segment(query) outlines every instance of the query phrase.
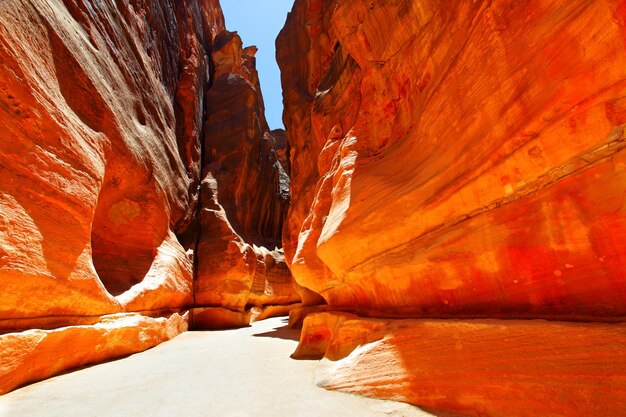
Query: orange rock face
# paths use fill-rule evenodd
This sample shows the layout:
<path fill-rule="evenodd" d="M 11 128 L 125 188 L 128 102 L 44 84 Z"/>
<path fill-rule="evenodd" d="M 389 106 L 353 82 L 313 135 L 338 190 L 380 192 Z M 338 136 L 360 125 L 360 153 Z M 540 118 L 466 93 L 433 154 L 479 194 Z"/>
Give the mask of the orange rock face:
<path fill-rule="evenodd" d="M 208 87 L 206 49 L 217 31 L 223 30 L 223 18 L 216 2 L 189 2 L 189 8 L 169 2 L 149 2 L 141 7 L 129 5 L 118 6 L 99 4 L 90 8 L 80 1 L 66 1 L 61 6 L 43 1 L 22 2 L 6 1 L 0 7 L 0 37 L 2 66 L 0 70 L 0 183 L 2 187 L 0 206 L 3 222 L 0 237 L 2 299 L 0 317 L 13 319 L 49 316 L 93 316 L 115 312 L 179 308 L 192 303 L 192 263 L 174 234 L 189 222 L 198 196 L 193 186 L 199 178 L 199 133 L 203 104 L 201 95 L 179 107 L 177 98 Z"/>
<path fill-rule="evenodd" d="M 203 91 L 208 87 L 208 50 L 217 32 L 223 31 L 223 18 L 217 1 L 109 3 L 67 0 L 62 2 L 9 0 L 0 4 L 0 273 L 0 363 L 0 393 L 78 366 L 138 352 L 175 336 L 187 328 L 187 314 L 170 313 L 192 305 L 193 263 L 175 235 L 186 230 L 196 212 L 200 167 L 199 154 L 204 105 Z M 137 312 L 170 318 L 149 318 L 138 314 L 102 319 L 102 314 Z"/>
<path fill-rule="evenodd" d="M 550 322 L 541 320 L 395 320 L 365 319 L 346 313 L 315 313 L 305 319 L 300 346 L 294 357 L 326 357 L 317 373 L 317 381 L 320 386 L 371 396 L 388 398 L 413 403 L 434 414 L 472 416 L 621 416 L 626 406 L 626 358 L 623 347 L 626 340 L 626 325 L 619 324 Z"/>
<path fill-rule="evenodd" d="M 245 307 L 298 302 L 280 246 L 280 232 L 289 198 L 285 134 L 272 134 L 267 127 L 251 48 L 244 51 L 225 28 L 218 0 L 116 2 L 9 0 L 0 3 L 0 294 L 0 352 L 8 355 L 28 345 L 27 365 L 0 368 L 1 391 L 81 365 L 145 349 L 185 330 L 187 309 L 197 306 L 223 306 L 252 317 Z M 112 320 L 105 325 L 112 330 L 101 332 L 102 316 L 130 312 L 152 316 L 185 317 L 172 333 L 170 319 L 132 316 L 135 322 Z M 58 356 L 59 340 L 67 335 L 78 342 L 53 365 L 46 365 L 46 358 Z M 242 73 L 232 90 L 228 77 Z M 158 336 L 142 335 L 146 325 Z M 135 334 L 122 344 L 117 340 Z"/>
<path fill-rule="evenodd" d="M 331 358 L 323 386 L 407 401 L 440 411 L 484 416 L 569 415 L 623 415 L 625 359 L 618 350 L 624 326 L 592 323 L 576 325 L 532 321 L 466 322 L 458 318 L 545 319 L 619 323 L 626 315 L 626 168 L 626 143 L 624 138 L 626 79 L 625 6 L 623 1 L 433 1 L 297 0 L 277 43 L 284 91 L 284 119 L 290 141 L 292 200 L 285 226 L 285 255 L 306 305 L 327 304 L 326 311 L 343 310 L 371 317 L 400 318 L 448 318 L 457 320 L 424 322 L 361 321 L 344 332 L 341 313 L 316 314 L 305 328 L 296 356 Z M 607 382 L 607 393 L 598 387 Z"/>
<path fill-rule="evenodd" d="M 286 224 L 285 253 L 297 282 L 325 299 L 332 306 L 370 314 L 408 316 L 459 316 L 550 317 L 587 319 L 625 316 L 626 210 L 623 185 L 626 181 L 623 125 L 625 82 L 624 6 L 617 0 L 559 2 L 544 0 L 530 4 L 508 1 L 403 1 L 389 2 L 352 0 L 340 2 L 298 0 L 278 40 L 278 59 L 283 72 L 286 126 L 291 143 L 293 201 Z"/>
<path fill-rule="evenodd" d="M 8 392 L 23 384 L 40 380 L 66 370 L 124 356 L 145 350 L 166 341 L 187 330 L 189 312 L 182 315 L 175 313 L 168 317 L 152 318 L 133 313 L 104 316 L 96 325 L 63 327 L 47 331 L 37 329 L 0 336 L 0 395 Z"/>
<path fill-rule="evenodd" d="M 245 312 L 253 306 L 291 304 L 300 301 L 282 253 L 282 224 L 289 202 L 289 168 L 285 152 L 287 145 L 283 132 L 271 132 L 267 126 L 257 72 L 255 68 L 254 47 L 244 49 L 237 33 L 222 32 L 216 39 L 212 57 L 215 69 L 213 83 L 207 95 L 207 119 L 204 140 L 202 193 L 202 210 L 200 216 L 201 235 L 198 247 L 198 273 L 195 290 L 195 301 L 198 306 L 219 308 L 202 311 L 193 323 L 209 328 L 237 326 L 251 317 L 251 312 Z M 220 312 L 222 307 L 232 312 Z"/>

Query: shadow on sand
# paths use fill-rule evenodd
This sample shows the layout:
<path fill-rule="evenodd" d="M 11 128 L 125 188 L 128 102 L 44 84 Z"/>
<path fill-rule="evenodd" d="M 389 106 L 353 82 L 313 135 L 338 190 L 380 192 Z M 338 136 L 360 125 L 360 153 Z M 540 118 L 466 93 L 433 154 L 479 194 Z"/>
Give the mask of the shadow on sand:
<path fill-rule="evenodd" d="M 289 319 L 283 319 L 282 322 L 285 323 L 284 326 L 276 327 L 272 331 L 261 333 L 254 334 L 253 336 L 258 337 L 265 337 L 278 338 L 288 340 L 299 341 L 301 329 L 293 329 L 289 328 L 287 323 Z"/>

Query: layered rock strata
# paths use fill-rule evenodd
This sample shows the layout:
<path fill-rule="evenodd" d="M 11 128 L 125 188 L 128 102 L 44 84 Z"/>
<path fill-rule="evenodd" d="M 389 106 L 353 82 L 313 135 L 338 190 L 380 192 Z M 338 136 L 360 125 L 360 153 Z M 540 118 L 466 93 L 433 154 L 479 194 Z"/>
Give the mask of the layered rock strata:
<path fill-rule="evenodd" d="M 341 308 L 397 315 L 499 315 L 525 317 L 617 318 L 626 315 L 625 247 L 624 162 L 624 74 L 623 9 L 617 1 L 537 1 L 530 5 L 505 1 L 454 1 L 443 6 L 439 1 L 363 1 L 323 2 L 316 0 L 298 0 L 277 42 L 286 106 L 284 118 L 291 143 L 293 201 L 286 224 L 285 253 L 298 283 L 323 296 L 328 303 Z"/>
<path fill-rule="evenodd" d="M 1 367 L 2 391 L 70 368 L 146 349 L 186 329 L 190 307 L 211 305 L 231 308 L 232 301 L 213 301 L 211 293 L 240 279 L 247 288 L 235 306 L 287 304 L 297 301 L 280 249 L 280 230 L 289 194 L 284 166 L 286 142 L 271 135 L 263 119 L 254 135 L 246 133 L 257 126 L 248 119 L 263 117 L 262 99 L 257 80 L 241 78 L 231 101 L 213 104 L 212 100 L 226 100 L 229 86 L 222 58 L 231 53 L 234 66 L 255 75 L 252 51 L 226 41 L 234 36 L 226 31 L 218 0 L 155 1 L 9 0 L 0 3 L 0 294 L 0 359 Z M 241 177 L 233 182 L 212 167 L 217 159 L 225 160 Z M 219 190 L 220 224 L 205 219 Z M 57 341 L 69 337 L 81 342 L 60 357 Z M 230 244 L 204 246 L 205 237 L 240 244 L 247 249 L 233 252 Z M 19 351 L 28 352 L 29 371 L 11 358 Z M 247 276 L 229 275 L 231 261 L 246 266 Z M 220 111 L 242 115 L 219 128 Z M 204 277 L 194 280 L 199 271 L 222 282 L 207 287 Z M 102 317 L 132 313 L 132 319 L 110 320 Z M 132 334 L 125 343 L 115 341 Z M 241 153 L 232 152 L 241 144 Z"/>
<path fill-rule="evenodd" d="M 31 330 L 3 335 L 0 340 L 0 395 L 10 391 L 24 384 L 40 380 L 67 370 L 125 356 L 148 349 L 172 338 L 188 329 L 188 312 L 184 314 L 175 313 L 167 317 L 158 317 L 154 318 L 135 313 L 123 313 L 100 317 L 97 324 L 63 327 L 52 330 L 31 329 Z"/>
<path fill-rule="evenodd" d="M 284 119 L 290 141 L 292 202 L 285 225 L 284 253 L 306 304 L 373 317 L 402 318 L 476 318 L 572 320 L 584 322 L 621 322 L 626 314 L 626 233 L 624 106 L 626 87 L 625 6 L 619 1 L 464 1 L 341 1 L 297 0 L 277 43 L 284 91 Z M 476 395 L 475 381 L 418 360 L 407 361 L 406 382 L 421 374 L 436 394 L 405 388 L 402 399 L 453 413 L 459 397 Z M 492 401 L 480 400 L 462 409 L 470 415 L 567 415 L 568 406 L 557 412 L 547 403 L 524 401 L 535 387 L 543 387 L 541 372 L 523 368 L 528 359 L 521 354 L 502 366 L 526 379 L 527 385 L 505 376 L 511 408 L 504 411 Z M 576 380 L 585 396 L 598 380 L 623 377 L 624 357 L 612 354 L 611 341 L 600 339 L 585 363 L 580 333 L 565 334 L 554 342 L 554 355 L 591 370 L 598 378 Z M 364 367 L 343 368 L 328 387 L 344 387 L 390 398 L 398 393 L 383 389 L 397 366 L 363 347 L 353 353 Z M 472 322 L 433 321 L 433 332 L 422 332 L 419 324 L 406 324 L 422 337 L 420 343 L 439 343 L 448 330 L 452 346 L 473 346 L 470 350 L 459 349 L 455 360 L 471 362 L 482 344 L 467 332 L 456 332 L 454 325 L 472 327 Z M 556 324 L 537 322 L 524 340 L 550 333 Z M 524 335 L 527 323 L 506 321 L 499 325 Z M 493 340 L 502 350 L 509 349 L 507 333 L 494 333 Z M 304 331 L 300 342 L 302 352 L 318 343 Z M 402 341 L 396 354 L 402 357 L 416 353 Z M 338 313 L 321 316 L 331 329 Z M 619 415 L 619 407 L 606 407 L 601 415 Z M 537 367 L 549 366 L 549 357 L 532 363 Z M 617 370 L 615 374 L 604 373 L 604 361 Z M 623 328 L 606 325 L 606 331 L 621 334 Z M 613 398 L 623 391 L 621 382 L 614 386 Z M 580 324 L 585 328 L 592 334 L 596 324 Z M 460 381 L 454 386 L 445 379 L 457 376 Z M 485 338 L 482 347 L 488 349 L 492 339 Z M 367 337 L 354 345 L 368 346 Z M 539 351 L 528 345 L 528 356 Z M 555 371 L 557 380 L 567 375 Z"/>
<path fill-rule="evenodd" d="M 203 98 L 195 92 L 206 89 L 208 68 L 206 52 L 215 34 L 223 29 L 223 20 L 217 4 L 191 1 L 184 5 L 173 2 L 148 2 L 144 4 L 37 1 L 4 1 L 0 7 L 0 87 L 2 105 L 0 109 L 0 182 L 3 188 L 0 200 L 3 222 L 1 240 L 2 300 L 0 317 L 15 319 L 54 316 L 93 316 L 128 310 L 136 311 L 183 307 L 191 302 L 192 264 L 174 233 L 185 226 L 194 212 L 197 193 L 192 185 L 199 180 L 198 148 Z M 178 96 L 194 97 L 181 107 Z"/>
<path fill-rule="evenodd" d="M 435 415 L 484 416 L 620 416 L 626 406 L 626 359 L 623 347 L 626 342 L 626 324 L 584 323 L 533 320 L 398 320 L 366 319 L 343 313 L 316 313 L 306 317 L 302 337 L 303 342 L 293 356 L 299 358 L 324 358 L 316 376 L 318 385 L 330 389 L 337 389 L 367 396 L 387 398 L 416 404 Z"/>

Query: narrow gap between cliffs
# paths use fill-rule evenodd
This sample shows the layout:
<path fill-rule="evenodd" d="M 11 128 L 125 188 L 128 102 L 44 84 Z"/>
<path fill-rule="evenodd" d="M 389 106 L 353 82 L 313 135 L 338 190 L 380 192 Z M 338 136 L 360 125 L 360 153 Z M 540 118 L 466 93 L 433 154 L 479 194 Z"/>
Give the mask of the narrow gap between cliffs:
<path fill-rule="evenodd" d="M 275 39 L 284 24 L 294 0 L 281 0 L 270 8 L 252 2 L 226 1 L 222 2 L 227 29 L 216 34 L 209 49 L 209 78 L 203 103 L 204 117 L 199 149 L 201 166 L 193 246 L 193 308 L 191 322 L 192 329 L 235 327 L 248 324 L 260 312 L 281 306 L 284 315 L 286 308 L 300 302 L 282 251 L 282 227 L 289 205 L 289 146 L 284 129 L 271 129 L 269 125 L 282 127 L 282 92 L 278 67 L 275 58 Z M 252 42 L 257 46 L 243 47 Z"/>

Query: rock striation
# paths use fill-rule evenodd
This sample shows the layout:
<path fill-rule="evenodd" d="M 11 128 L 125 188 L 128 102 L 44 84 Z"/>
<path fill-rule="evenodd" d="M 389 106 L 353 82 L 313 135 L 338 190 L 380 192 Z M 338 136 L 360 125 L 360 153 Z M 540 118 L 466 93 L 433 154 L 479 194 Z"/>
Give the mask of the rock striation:
<path fill-rule="evenodd" d="M 626 341 L 626 328 L 625 324 L 582 323 L 533 320 L 461 320 L 407 319 L 401 320 L 367 319 L 344 313 L 315 313 L 306 317 L 300 346 L 294 354 L 296 358 L 324 358 L 316 375 L 318 385 L 328 389 L 337 389 L 371 397 L 379 397 L 416 404 L 435 415 L 474 416 L 619 416 L 626 406 L 626 361 L 623 346 Z"/>
<path fill-rule="evenodd" d="M 254 320 L 291 311 L 290 323 L 304 327 L 295 358 L 324 358 L 317 382 L 323 387 L 409 402 L 440 414 L 480 416 L 579 415 L 621 416 L 626 405 L 626 358 L 623 353 L 626 285 L 626 140 L 626 6 L 619 0 L 538 0 L 526 3 L 509 0 L 296 0 L 277 43 L 284 90 L 286 132 L 268 129 L 252 46 L 244 48 L 238 34 L 226 30 L 218 0 L 107 2 L 80 0 L 4 0 L 0 8 L 0 392 L 73 368 L 147 349 L 191 327 L 205 329 L 244 326 Z"/>
<path fill-rule="evenodd" d="M 200 123 L 203 105 L 201 96 L 179 107 L 177 96 L 192 95 L 191 89 L 203 90 L 207 84 L 208 60 L 205 52 L 224 22 L 216 3 L 188 2 L 187 7 L 175 2 L 150 2 L 118 5 L 77 1 L 32 1 L 4 1 L 0 7 L 0 30 L 1 56 L 0 161 L 1 207 L 3 222 L 1 240 L 2 300 L 0 317 L 14 319 L 54 316 L 93 316 L 128 310 L 153 310 L 183 307 L 191 302 L 192 264 L 174 235 L 193 215 L 197 193 L 191 184 L 200 176 L 197 155 L 199 138 L 192 125 Z"/>
<path fill-rule="evenodd" d="M 243 50 L 237 36 L 226 31 L 218 0 L 107 2 L 80 0 L 7 0 L 0 3 L 0 294 L 0 364 L 11 363 L 15 352 L 25 351 L 25 365 L 0 367 L 1 392 L 67 369 L 143 350 L 186 330 L 192 308 L 221 307 L 245 312 L 249 318 L 259 316 L 245 309 L 298 302 L 280 247 L 280 230 L 289 199 L 285 134 L 270 132 L 263 117 L 263 106 L 251 49 Z M 52 366 L 46 362 L 51 356 L 56 358 L 59 344 L 69 337 L 79 342 Z M 106 319 L 129 313 L 132 319 Z"/>
<path fill-rule="evenodd" d="M 455 1 L 444 7 L 438 1 L 360 1 L 328 2 L 297 0 L 277 43 L 285 96 L 285 121 L 291 144 L 293 201 L 286 224 L 285 253 L 298 283 L 340 308 L 397 315 L 498 315 L 522 317 L 618 318 L 626 315 L 624 270 L 625 244 L 624 166 L 623 101 L 625 77 L 622 8 L 617 1 L 536 2 L 529 6 L 506 1 Z"/>
<path fill-rule="evenodd" d="M 626 93 L 624 5 L 617 0 L 559 2 L 550 0 L 528 2 L 452 0 L 346 1 L 297 0 L 277 41 L 285 104 L 284 121 L 290 141 L 292 200 L 285 226 L 284 251 L 305 305 L 323 305 L 329 313 L 317 318 L 333 330 L 339 310 L 378 318 L 449 318 L 456 322 L 432 321 L 433 332 L 421 332 L 419 324 L 407 323 L 424 344 L 437 342 L 450 330 L 449 344 L 482 348 L 469 332 L 455 332 L 455 325 L 471 327 L 474 318 L 573 320 L 583 322 L 620 322 L 626 316 L 626 240 L 624 97 Z M 541 374 L 524 368 L 530 359 L 511 357 L 505 367 L 527 377 L 528 386 L 507 378 L 510 407 L 505 411 L 486 399 L 461 409 L 455 405 L 459 397 L 476 398 L 473 378 L 450 383 L 449 379 L 465 377 L 419 360 L 406 360 L 404 374 L 382 356 L 369 356 L 368 340 L 358 338 L 353 367 L 345 367 L 326 387 L 381 387 L 367 393 L 392 398 L 394 390 L 384 390 L 389 372 L 400 372 L 408 385 L 419 374 L 433 391 L 407 389 L 401 398 L 414 404 L 473 415 L 567 415 L 567 407 L 555 412 L 548 403 L 524 402 L 533 386 L 542 387 Z M 606 359 L 615 369 L 623 369 L 624 357 L 612 353 L 609 341 L 601 340 L 587 363 L 572 361 L 572 370 L 588 366 L 608 378 L 622 378 L 622 370 L 608 376 L 597 368 Z M 583 344 L 578 333 L 566 325 L 554 351 L 561 358 L 580 358 Z M 530 339 L 551 331 L 553 324 L 539 321 L 526 335 L 524 321 L 499 324 Z M 306 320 L 299 351 L 315 350 L 321 336 L 308 336 Z M 483 340 L 485 350 L 490 342 L 508 350 L 507 331 Z M 409 342 L 399 341 L 396 354 L 405 357 L 415 354 Z M 608 406 L 599 414 L 581 405 L 590 415 L 620 415 L 619 406 Z M 475 354 L 462 348 L 454 359 L 472 361 Z M 580 380 L 581 395 L 589 393 L 595 380 Z M 558 378 L 568 378 L 565 367 L 554 370 Z M 605 325 L 608 332 L 620 333 L 622 328 Z M 380 332 L 394 339 L 392 328 Z M 527 355 L 540 354 L 528 346 Z M 538 360 L 533 367 L 549 366 Z"/>

